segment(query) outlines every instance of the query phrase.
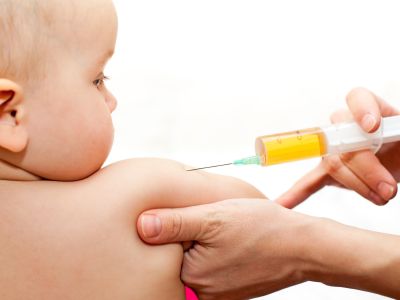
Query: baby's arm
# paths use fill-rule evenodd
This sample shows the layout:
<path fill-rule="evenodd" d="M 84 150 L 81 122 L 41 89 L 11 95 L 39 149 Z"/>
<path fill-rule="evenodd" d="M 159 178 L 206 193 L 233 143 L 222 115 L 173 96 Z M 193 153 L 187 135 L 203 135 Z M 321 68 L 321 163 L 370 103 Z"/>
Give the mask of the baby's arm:
<path fill-rule="evenodd" d="M 93 177 L 89 180 L 96 180 L 97 184 L 101 181 L 104 189 L 106 185 L 110 189 L 133 194 L 129 205 L 139 206 L 143 206 L 143 210 L 150 208 L 168 208 L 182 207 L 207 203 L 232 198 L 266 198 L 263 194 L 251 185 L 241 180 L 231 177 L 213 174 L 200 171 L 196 171 L 188 172 L 183 164 L 174 161 L 159 159 L 131 159 L 114 164 L 100 171 Z M 136 203 L 137 195 L 140 195 L 141 203 Z"/>
<path fill-rule="evenodd" d="M 236 197 L 262 197 L 261 193 L 249 185 L 239 180 L 200 172 L 186 172 L 183 165 L 170 161 L 151 159 L 134 159 L 111 165 L 85 180 L 71 183 L 53 182 L 2 182 L 0 188 L 0 245 L 0 260 L 2 264 L 0 271 L 0 299 L 94 299 L 98 300 L 119 299 L 149 299 L 184 300 L 184 289 L 179 277 L 182 260 L 182 246 L 176 244 L 152 247 L 143 243 L 137 235 L 136 224 L 139 214 L 148 209 L 164 207 L 178 207 L 198 204 Z"/>

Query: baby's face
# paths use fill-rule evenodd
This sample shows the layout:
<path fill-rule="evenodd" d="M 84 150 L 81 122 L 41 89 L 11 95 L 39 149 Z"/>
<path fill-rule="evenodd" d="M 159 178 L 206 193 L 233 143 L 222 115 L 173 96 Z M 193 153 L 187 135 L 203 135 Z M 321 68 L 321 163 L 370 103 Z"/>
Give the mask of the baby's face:
<path fill-rule="evenodd" d="M 54 15 L 57 19 L 51 32 L 55 36 L 48 36 L 48 46 L 49 54 L 45 61 L 45 77 L 26 89 L 24 94 L 27 118 L 26 123 L 29 136 L 29 143 L 23 161 L 19 165 L 26 170 L 44 178 L 55 180 L 75 180 L 88 176 L 101 167 L 109 153 L 113 139 L 113 127 L 110 113 L 116 108 L 116 100 L 104 85 L 104 70 L 106 63 L 114 51 L 117 29 L 117 19 L 114 7 L 111 0 L 73 0 L 61 2 L 68 3 L 55 8 Z"/>

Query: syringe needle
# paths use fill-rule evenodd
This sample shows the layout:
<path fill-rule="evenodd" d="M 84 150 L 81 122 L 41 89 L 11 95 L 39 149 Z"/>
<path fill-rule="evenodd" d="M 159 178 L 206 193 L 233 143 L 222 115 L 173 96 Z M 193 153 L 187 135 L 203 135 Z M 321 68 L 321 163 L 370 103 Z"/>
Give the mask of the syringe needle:
<path fill-rule="evenodd" d="M 248 157 L 233 161 L 234 162 L 223 164 L 210 166 L 198 168 L 196 168 L 185 170 L 188 171 L 193 171 L 211 168 L 224 166 L 233 165 L 239 166 L 240 165 L 261 165 L 260 157 L 256 156 L 250 156 L 252 157 Z"/>
<path fill-rule="evenodd" d="M 227 164 L 223 164 L 211 166 L 204 167 L 191 169 L 185 171 L 193 171 L 205 169 L 217 167 L 232 165 L 234 163 L 225 163 Z"/>

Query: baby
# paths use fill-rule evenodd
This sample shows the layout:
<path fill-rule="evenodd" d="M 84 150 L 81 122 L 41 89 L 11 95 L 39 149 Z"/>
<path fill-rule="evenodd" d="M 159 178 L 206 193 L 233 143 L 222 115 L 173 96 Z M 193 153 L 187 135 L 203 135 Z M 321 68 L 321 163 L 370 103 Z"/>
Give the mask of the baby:
<path fill-rule="evenodd" d="M 236 179 L 199 172 L 186 172 L 184 166 L 176 162 L 152 159 L 131 159 L 100 169 L 110 150 L 113 138 L 111 113 L 116 107 L 116 100 L 104 85 L 104 66 L 114 51 L 117 29 L 117 17 L 111 0 L 0 0 L 0 246 L 0 299 L 119 299 L 184 299 L 185 295 L 180 273 L 183 251 L 182 246 L 177 244 L 154 247 L 144 244 L 137 235 L 136 224 L 138 215 L 145 210 L 154 208 L 190 206 L 229 198 L 264 197 L 261 193 L 249 185 Z"/>

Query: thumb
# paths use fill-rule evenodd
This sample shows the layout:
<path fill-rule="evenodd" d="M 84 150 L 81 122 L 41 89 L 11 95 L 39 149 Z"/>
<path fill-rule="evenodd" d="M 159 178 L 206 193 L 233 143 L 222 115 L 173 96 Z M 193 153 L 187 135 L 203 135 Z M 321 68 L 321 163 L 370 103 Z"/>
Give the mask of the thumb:
<path fill-rule="evenodd" d="M 206 215 L 201 206 L 172 209 L 164 209 L 150 210 L 145 212 L 140 215 L 137 224 L 138 232 L 141 238 L 146 242 L 152 244 L 160 244 L 198 240 L 202 238 L 202 224 Z"/>

